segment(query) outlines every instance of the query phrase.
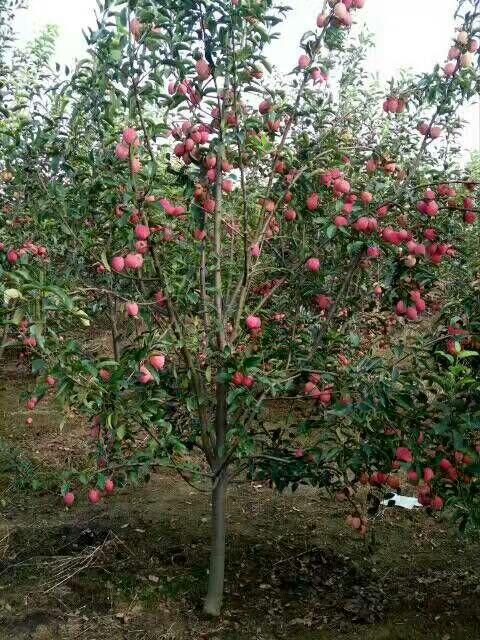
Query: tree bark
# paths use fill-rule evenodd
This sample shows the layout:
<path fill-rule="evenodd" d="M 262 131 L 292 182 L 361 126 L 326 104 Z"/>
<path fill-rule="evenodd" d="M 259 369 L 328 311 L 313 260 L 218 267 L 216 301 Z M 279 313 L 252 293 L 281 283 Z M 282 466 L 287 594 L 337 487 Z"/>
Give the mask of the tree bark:
<path fill-rule="evenodd" d="M 220 615 L 223 599 L 225 567 L 226 525 L 226 494 L 228 481 L 225 471 L 222 471 L 216 480 L 212 493 L 212 514 L 211 518 L 212 534 L 209 571 L 208 588 L 207 595 L 204 604 L 204 613 L 216 617 Z"/>
<path fill-rule="evenodd" d="M 117 304 L 115 300 L 112 305 L 112 303 L 110 300 L 110 317 L 111 329 L 112 341 L 113 353 L 114 359 L 118 362 L 120 358 L 120 348 L 118 331 L 117 326 Z"/>
<path fill-rule="evenodd" d="M 3 355 L 8 343 L 8 324 L 5 324 L 1 342 L 0 345 L 0 359 L 2 359 Z"/>

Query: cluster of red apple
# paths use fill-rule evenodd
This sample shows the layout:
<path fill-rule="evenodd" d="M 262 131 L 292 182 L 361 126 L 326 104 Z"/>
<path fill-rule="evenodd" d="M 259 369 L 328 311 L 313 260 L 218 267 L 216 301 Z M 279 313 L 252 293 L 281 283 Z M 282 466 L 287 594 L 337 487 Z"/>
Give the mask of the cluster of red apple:
<path fill-rule="evenodd" d="M 88 490 L 87 497 L 88 501 L 92 504 L 96 504 L 100 502 L 102 498 L 102 495 L 107 496 L 111 495 L 114 491 L 115 487 L 114 481 L 110 478 L 105 480 L 103 492 L 97 487 L 91 488 Z M 75 495 L 73 491 L 67 491 L 63 496 L 63 501 L 66 506 L 70 507 L 74 504 L 75 500 Z"/>
<path fill-rule="evenodd" d="M 172 127 L 171 134 L 175 139 L 180 141 L 174 147 L 174 153 L 176 157 L 181 158 L 186 165 L 190 164 L 193 158 L 197 160 L 199 159 L 200 146 L 208 143 L 210 139 L 211 129 L 208 125 L 202 123 L 197 125 L 192 125 L 190 121 L 184 121 L 181 125 Z"/>
<path fill-rule="evenodd" d="M 411 321 L 417 320 L 419 314 L 425 313 L 426 307 L 426 303 L 421 296 L 421 291 L 417 290 L 412 290 L 410 293 L 410 300 L 414 304 L 408 305 L 402 300 L 398 301 L 395 306 L 395 311 L 398 316 L 404 316 Z"/>
<path fill-rule="evenodd" d="M 383 106 L 383 110 L 387 113 L 402 113 L 406 110 L 407 103 L 405 99 L 401 97 L 390 96 L 384 101 Z"/>
<path fill-rule="evenodd" d="M 271 292 L 273 288 L 277 288 L 286 280 L 282 279 L 273 279 L 266 282 L 251 290 L 255 295 L 266 296 Z"/>
<path fill-rule="evenodd" d="M 445 504 L 443 498 L 435 494 L 432 487 L 433 480 L 439 485 L 452 483 L 460 480 L 467 483 L 471 481 L 471 477 L 465 472 L 465 468 L 472 464 L 476 461 L 472 455 L 459 451 L 454 451 L 453 462 L 446 457 L 440 458 L 436 464 L 437 472 L 430 466 L 423 466 L 418 472 L 418 467 L 413 466 L 414 458 L 412 451 L 406 447 L 397 447 L 395 454 L 395 458 L 391 465 L 394 470 L 399 470 L 401 463 L 413 465 L 406 471 L 406 476 L 409 483 L 418 486 L 417 491 L 418 500 L 421 505 L 436 510 L 441 510 Z M 395 490 L 400 487 L 401 481 L 399 475 L 391 475 L 380 470 L 369 475 L 363 471 L 358 478 L 361 484 L 380 487 L 386 485 Z M 424 440 L 424 435 L 421 431 L 417 438 L 417 444 L 421 445 Z M 426 452 L 434 459 L 440 450 Z M 480 445 L 475 448 L 480 452 Z"/>
<path fill-rule="evenodd" d="M 358 9 L 363 8 L 365 4 L 365 0 L 329 0 L 329 5 L 334 9 L 331 15 L 325 13 L 319 14 L 317 18 L 317 26 L 322 29 L 330 23 L 337 27 L 350 27 L 353 20 L 351 12 L 352 9 Z"/>
<path fill-rule="evenodd" d="M 46 247 L 37 245 L 30 241 L 26 241 L 20 248 L 16 249 L 13 248 L 8 250 L 6 257 L 7 261 L 11 264 L 15 264 L 21 257 L 27 254 L 33 255 L 38 257 L 44 260 L 48 260 L 48 251 Z M 4 251 L 5 247 L 3 242 L 0 242 L 0 251 Z"/>
<path fill-rule="evenodd" d="M 325 406 L 327 406 L 331 404 L 333 396 L 333 385 L 329 384 L 323 385 L 321 389 L 319 385 L 321 381 L 321 376 L 319 373 L 311 372 L 308 381 L 304 384 L 304 394 L 308 397 L 316 401 Z"/>
<path fill-rule="evenodd" d="M 473 63 L 473 55 L 479 48 L 479 42 L 475 39 L 471 39 L 468 33 L 464 31 L 459 31 L 455 37 L 455 44 L 449 49 L 447 57 L 447 62 L 443 68 L 444 75 L 451 78 L 459 69 L 463 69 L 471 67 Z"/>
<path fill-rule="evenodd" d="M 147 224 L 138 224 L 141 218 L 140 212 L 136 209 L 129 217 L 129 222 L 136 225 L 134 229 L 135 242 L 134 243 L 135 252 L 131 252 L 123 256 L 113 256 L 110 265 L 113 272 L 120 273 L 126 270 L 136 271 L 142 268 L 144 260 L 143 256 L 148 253 L 149 247 L 148 240 L 152 233 L 160 232 L 162 241 L 170 242 L 176 239 L 180 241 L 185 239 L 183 234 L 176 234 L 168 225 L 157 225 L 149 227 Z M 172 217 L 180 217 L 184 218 L 186 210 L 184 206 L 175 205 L 166 198 L 160 198 L 159 203 L 164 209 L 166 214 Z M 123 205 L 117 205 L 115 216 L 122 217 L 125 212 Z M 152 204 L 156 199 L 154 195 L 145 196 L 145 201 Z M 97 267 L 97 273 L 104 273 L 106 269 L 104 265 L 100 263 Z"/>
<path fill-rule="evenodd" d="M 146 365 L 147 364 L 157 371 L 164 369 L 166 357 L 163 354 L 156 352 L 151 354 L 145 362 L 140 363 L 139 370 L 137 377 L 138 382 L 142 384 L 147 384 L 155 379 L 154 378 L 151 372 Z M 103 368 L 99 370 L 99 377 L 107 384 L 111 377 L 111 372 Z M 136 310 L 138 315 L 138 306 L 133 303 L 129 304 L 136 306 Z"/>
<path fill-rule="evenodd" d="M 155 371 L 161 371 L 165 367 L 165 363 L 166 359 L 164 355 L 160 353 L 153 353 L 148 359 L 148 365 L 152 367 Z M 138 381 L 142 384 L 147 384 L 155 379 L 152 374 L 147 367 L 145 363 L 141 363 L 139 372 Z"/>
<path fill-rule="evenodd" d="M 123 131 L 122 140 L 116 145 L 115 154 L 118 160 L 123 161 L 129 161 L 130 165 L 130 169 L 133 174 L 137 173 L 141 170 L 142 166 L 140 159 L 136 156 L 132 156 L 132 150 L 140 146 L 140 141 L 137 133 L 135 129 L 129 127 Z"/>
<path fill-rule="evenodd" d="M 27 410 L 31 411 L 35 410 L 41 398 L 34 396 L 29 397 L 25 404 Z M 27 337 L 23 340 L 23 344 L 28 347 L 33 348 L 36 346 L 37 342 L 34 337 Z M 51 388 L 55 386 L 57 381 L 53 376 L 47 375 L 44 380 L 46 385 Z M 30 425 L 33 423 L 33 419 L 29 416 L 26 420 L 26 424 Z"/>
<path fill-rule="evenodd" d="M 311 58 L 307 54 L 303 54 L 299 56 L 297 64 L 298 69 L 302 71 L 308 70 L 310 77 L 315 84 L 323 83 L 328 81 L 328 74 L 323 70 L 315 66 L 316 67 L 311 68 L 312 62 Z M 276 124 L 273 128 L 274 132 L 278 131 L 280 124 L 279 120 L 273 121 Z M 270 122 L 272 121 L 267 121 L 267 127 L 271 129 Z"/>
<path fill-rule="evenodd" d="M 314 298 L 315 304 L 319 310 L 320 311 L 326 311 L 330 308 L 333 303 L 333 300 L 329 297 L 323 294 L 317 294 Z"/>
<path fill-rule="evenodd" d="M 346 524 L 358 532 L 361 537 L 365 537 L 367 533 L 368 527 L 368 520 L 365 516 L 361 516 L 357 514 L 354 515 L 350 514 L 346 517 Z"/>
<path fill-rule="evenodd" d="M 172 95 L 176 94 L 186 96 L 189 102 L 194 106 L 198 106 L 202 99 L 202 94 L 188 77 L 183 79 L 184 80 L 178 81 L 174 79 L 169 81 L 167 89 L 169 94 Z M 211 75 L 211 68 L 206 59 L 201 55 L 196 61 L 195 68 L 197 83 L 200 84 L 208 80 Z M 204 140 L 197 140 L 196 144 L 206 142 L 208 142 L 208 130 L 205 130 Z M 188 153 L 188 149 L 185 149 L 186 153 Z"/>
<path fill-rule="evenodd" d="M 236 371 L 232 377 L 232 383 L 234 386 L 247 388 L 248 389 L 252 388 L 255 382 L 253 376 L 243 374 L 242 372 Z"/>
<path fill-rule="evenodd" d="M 420 478 L 416 469 L 410 469 L 407 473 L 407 479 L 411 484 L 418 485 L 421 478 L 424 482 L 418 487 L 417 492 L 418 500 L 422 506 L 429 506 L 436 510 L 443 509 L 443 499 L 432 492 L 431 482 L 436 480 L 440 483 L 446 484 L 455 482 L 459 479 L 466 483 L 470 482 L 471 478 L 461 468 L 473 464 L 474 460 L 471 455 L 456 451 L 454 454 L 454 464 L 448 458 L 443 458 L 439 460 L 437 466 L 439 471 L 435 472 L 433 468 L 428 466 L 422 469 Z M 434 456 L 436 452 L 432 452 Z"/>
<path fill-rule="evenodd" d="M 114 272 L 119 273 L 123 272 L 125 269 L 128 270 L 137 271 L 142 268 L 144 259 L 141 253 L 128 253 L 125 257 L 119 256 L 114 256 L 111 261 L 111 267 Z"/>
<path fill-rule="evenodd" d="M 442 133 L 442 128 L 437 125 L 433 125 L 426 121 L 422 121 L 418 124 L 417 128 L 420 134 L 425 137 L 429 137 L 432 139 L 436 139 L 440 137 Z"/>

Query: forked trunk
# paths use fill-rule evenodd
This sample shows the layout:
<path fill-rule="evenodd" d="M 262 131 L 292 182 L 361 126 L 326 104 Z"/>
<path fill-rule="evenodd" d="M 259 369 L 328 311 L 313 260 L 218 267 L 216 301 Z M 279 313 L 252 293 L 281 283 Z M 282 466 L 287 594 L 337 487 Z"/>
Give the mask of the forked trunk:
<path fill-rule="evenodd" d="M 219 616 L 221 611 L 223 598 L 225 569 L 226 523 L 226 493 L 228 481 L 225 473 L 223 471 L 218 479 L 218 481 L 212 492 L 212 534 L 209 571 L 208 590 L 204 605 L 204 613 L 213 616 Z"/>

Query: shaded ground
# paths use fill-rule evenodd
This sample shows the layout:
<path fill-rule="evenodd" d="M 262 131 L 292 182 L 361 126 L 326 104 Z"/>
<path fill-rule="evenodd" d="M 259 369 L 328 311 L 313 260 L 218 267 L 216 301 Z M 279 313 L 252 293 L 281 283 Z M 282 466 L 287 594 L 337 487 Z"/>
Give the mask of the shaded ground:
<path fill-rule="evenodd" d="M 229 495 L 229 526 L 227 591 L 223 616 L 216 622 L 205 620 L 201 614 L 201 601 L 205 584 L 209 533 L 209 507 L 207 494 L 199 494 L 172 475 L 156 475 L 146 488 L 123 490 L 94 508 L 81 498 L 71 511 L 64 510 L 54 492 L 32 497 L 11 485 L 7 451 L 3 451 L 0 514 L 0 638 L 20 640 L 126 640 L 294 640 L 472 640 L 480 638 L 480 573 L 478 542 L 459 538 L 448 525 L 448 514 L 431 518 L 425 513 L 387 510 L 375 522 L 375 542 L 367 546 L 343 524 L 348 508 L 310 490 L 282 497 L 261 484 L 243 484 L 232 488 Z M 14 449 L 25 450 L 38 461 L 37 473 L 44 473 L 47 465 L 61 467 L 77 452 L 86 450 L 82 429 L 73 423 L 58 431 L 59 418 L 52 405 L 45 405 L 32 426 L 25 425 L 26 413 L 17 398 L 18 386 L 14 380 L 0 382 L 0 433 Z"/>

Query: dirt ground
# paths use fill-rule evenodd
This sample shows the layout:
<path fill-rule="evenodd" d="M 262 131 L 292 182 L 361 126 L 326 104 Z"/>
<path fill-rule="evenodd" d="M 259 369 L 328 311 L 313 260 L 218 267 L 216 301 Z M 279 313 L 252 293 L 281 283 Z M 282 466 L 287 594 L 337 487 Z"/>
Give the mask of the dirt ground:
<path fill-rule="evenodd" d="M 279 640 L 480 640 L 480 569 L 478 540 L 461 538 L 450 523 L 448 513 L 432 517 L 425 513 L 386 508 L 375 521 L 375 541 L 367 544 L 356 537 L 344 522 L 349 507 L 333 502 L 325 495 L 305 489 L 293 495 L 279 495 L 260 483 L 240 484 L 230 489 L 227 580 L 224 612 L 220 620 L 210 621 L 201 615 L 201 603 L 205 588 L 209 538 L 209 498 L 168 473 L 155 474 L 147 487 L 122 489 L 106 501 L 92 507 L 80 496 L 72 510 L 66 510 L 54 490 L 37 495 L 13 482 L 14 471 L 29 475 L 37 473 L 30 461 L 35 460 L 42 475 L 60 467 L 86 452 L 85 430 L 68 423 L 59 431 L 60 417 L 50 403 L 42 406 L 30 427 L 25 424 L 26 412 L 17 397 L 24 382 L 13 375 L 0 381 L 0 640 Z"/>

